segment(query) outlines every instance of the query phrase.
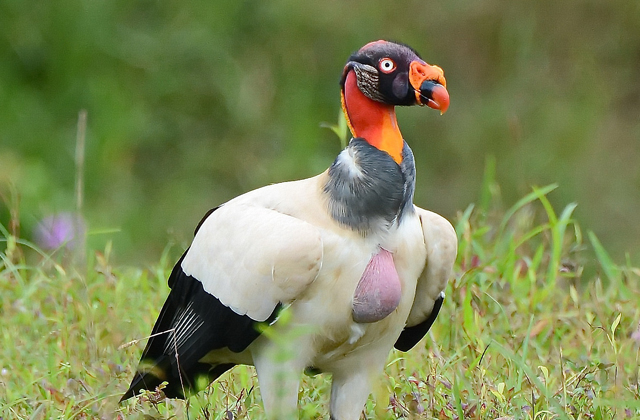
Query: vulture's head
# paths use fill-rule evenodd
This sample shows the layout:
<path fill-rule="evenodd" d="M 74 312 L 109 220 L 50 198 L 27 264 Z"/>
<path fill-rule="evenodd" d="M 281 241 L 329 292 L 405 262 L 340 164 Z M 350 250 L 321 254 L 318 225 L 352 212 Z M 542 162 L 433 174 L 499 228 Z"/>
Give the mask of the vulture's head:
<path fill-rule="evenodd" d="M 449 97 L 443 72 L 440 67 L 426 64 L 411 47 L 400 44 L 381 40 L 367 44 L 349 58 L 342 75 L 341 85 L 344 90 L 349 78 L 355 77 L 358 88 L 364 95 L 373 100 L 391 105 L 426 105 L 444 113 L 449 105 Z"/>

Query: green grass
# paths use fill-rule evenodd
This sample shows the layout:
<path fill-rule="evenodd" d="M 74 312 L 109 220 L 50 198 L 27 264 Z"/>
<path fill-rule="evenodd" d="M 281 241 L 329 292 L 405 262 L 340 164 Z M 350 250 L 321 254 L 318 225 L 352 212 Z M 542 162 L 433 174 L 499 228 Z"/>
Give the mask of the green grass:
<path fill-rule="evenodd" d="M 613 419 L 640 418 L 639 351 L 640 338 L 634 339 L 640 317 L 640 270 L 627 263 L 615 264 L 592 232 L 585 233 L 573 222 L 574 203 L 557 212 L 546 197 L 556 186 L 536 188 L 506 211 L 495 208 L 497 188 L 488 176 L 478 207 L 470 206 L 453 220 L 460 239 L 459 255 L 442 312 L 428 337 L 409 353 L 394 352 L 365 409 L 369 419 L 422 418 L 453 419 Z M 62 250 L 50 257 L 0 227 L 4 250 L 0 256 L 0 419 L 162 418 L 167 419 L 263 419 L 257 380 L 251 368 L 237 367 L 204 392 L 186 401 L 159 401 L 153 392 L 118 407 L 117 402 L 129 383 L 148 333 L 167 294 L 166 278 L 180 247 L 168 247 L 154 268 L 113 266 L 110 249 L 90 255 L 85 269 L 71 263 Z M 327 376 L 304 377 L 300 395 L 301 419 L 327 419 L 329 387 Z"/>

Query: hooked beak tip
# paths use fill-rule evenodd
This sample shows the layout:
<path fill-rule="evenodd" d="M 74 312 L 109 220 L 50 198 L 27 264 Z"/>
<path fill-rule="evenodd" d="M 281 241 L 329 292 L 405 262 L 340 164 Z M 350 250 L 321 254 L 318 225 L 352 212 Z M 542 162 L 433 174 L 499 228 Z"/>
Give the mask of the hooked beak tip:
<path fill-rule="evenodd" d="M 420 100 L 421 104 L 426 105 L 431 108 L 439 110 L 442 115 L 447 111 L 450 101 L 449 95 L 447 89 L 442 85 L 432 80 L 425 80 L 420 87 Z"/>

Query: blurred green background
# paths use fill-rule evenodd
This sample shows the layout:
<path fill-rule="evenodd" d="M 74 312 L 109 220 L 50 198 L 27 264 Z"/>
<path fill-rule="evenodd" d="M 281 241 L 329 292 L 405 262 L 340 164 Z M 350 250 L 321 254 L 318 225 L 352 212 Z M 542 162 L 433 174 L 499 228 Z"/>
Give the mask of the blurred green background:
<path fill-rule="evenodd" d="M 270 183 L 314 175 L 329 166 L 341 147 L 335 135 L 319 124 L 337 121 L 339 110 L 338 80 L 348 55 L 368 41 L 384 38 L 401 41 L 415 47 L 426 61 L 444 68 L 452 103 L 444 117 L 423 107 L 398 110 L 402 131 L 415 152 L 418 170 L 417 204 L 451 217 L 478 199 L 487 155 L 495 157 L 501 202 L 508 206 L 535 186 L 558 181 L 560 188 L 549 197 L 559 208 L 573 201 L 579 203 L 576 216 L 584 229 L 592 229 L 619 261 L 628 251 L 635 261 L 640 261 L 640 2 L 636 0 L 540 0 L 350 1 L 71 0 L 67 1 L 0 0 L 0 194 L 0 222 L 6 226 L 16 199 L 11 184 L 19 194 L 22 235 L 28 238 L 38 221 L 48 214 L 74 209 L 74 152 L 78 111 L 88 110 L 85 183 L 85 214 L 90 230 L 90 244 L 98 249 L 111 239 L 119 261 L 153 262 L 170 241 L 185 245 L 204 211 L 245 191 Z"/>

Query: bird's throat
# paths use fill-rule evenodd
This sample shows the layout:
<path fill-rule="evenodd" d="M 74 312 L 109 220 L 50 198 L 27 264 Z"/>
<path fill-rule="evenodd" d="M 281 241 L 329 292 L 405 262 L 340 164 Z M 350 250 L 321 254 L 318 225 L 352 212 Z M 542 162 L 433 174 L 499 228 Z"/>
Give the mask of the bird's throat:
<path fill-rule="evenodd" d="M 354 137 L 359 137 L 364 139 L 373 146 L 388 153 L 399 165 L 402 160 L 402 153 L 404 142 L 398 126 L 394 106 L 375 101 L 364 95 L 358 87 L 355 73 L 352 69 L 347 75 L 342 93 L 342 107 L 350 129 Z"/>

